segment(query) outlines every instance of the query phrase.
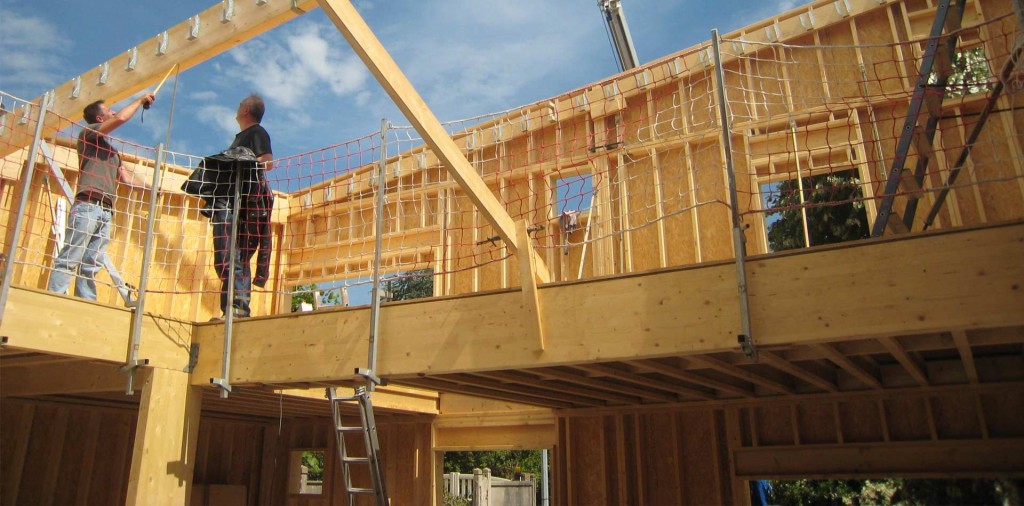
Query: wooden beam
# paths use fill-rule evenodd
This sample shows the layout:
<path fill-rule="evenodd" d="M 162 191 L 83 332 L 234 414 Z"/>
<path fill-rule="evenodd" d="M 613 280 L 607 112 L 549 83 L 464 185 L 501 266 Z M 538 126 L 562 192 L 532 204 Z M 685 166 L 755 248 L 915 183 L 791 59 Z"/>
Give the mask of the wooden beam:
<path fill-rule="evenodd" d="M 506 383 L 522 385 L 538 389 L 559 391 L 575 395 L 599 400 L 609 403 L 635 404 L 641 402 L 639 397 L 581 388 L 573 385 L 560 384 L 555 386 L 549 381 L 526 375 L 530 371 L 493 371 L 485 373 L 476 373 L 483 376 L 495 378 Z"/>
<path fill-rule="evenodd" d="M 754 397 L 757 395 L 751 390 L 728 383 L 705 377 L 699 374 L 681 369 L 653 360 L 636 360 L 626 362 L 639 369 L 657 373 L 666 376 L 684 381 L 701 385 L 711 388 L 743 397 Z"/>
<path fill-rule="evenodd" d="M 711 400 L 715 398 L 714 395 L 702 390 L 668 383 L 633 372 L 621 370 L 606 364 L 588 364 L 590 365 L 577 366 L 577 368 L 601 376 L 609 377 L 618 381 L 636 384 L 642 386 L 663 391 L 670 392 L 706 400 Z"/>
<path fill-rule="evenodd" d="M 7 347 L 62 356 L 115 363 L 123 363 L 129 342 L 131 310 L 125 309 L 43 291 L 11 286 L 0 334 L 7 337 Z M 182 370 L 188 364 L 192 330 L 192 324 L 146 314 L 143 320 L 140 358 L 148 359 L 150 366 Z"/>
<path fill-rule="evenodd" d="M 542 406 L 561 409 L 575 407 L 573 403 L 553 400 L 536 396 L 531 396 L 505 392 L 498 392 L 490 389 L 461 384 L 434 377 L 417 378 L 414 384 L 420 387 L 433 389 L 442 392 L 451 392 L 493 399 L 507 400 L 535 406 Z"/>
<path fill-rule="evenodd" d="M 837 350 L 834 346 L 826 343 L 821 343 L 812 346 L 823 354 L 829 360 L 849 373 L 863 383 L 875 389 L 882 389 L 883 386 L 878 378 L 857 364 Z"/>
<path fill-rule="evenodd" d="M 771 352 L 761 350 L 759 354 L 762 360 L 766 363 L 828 392 L 837 392 L 838 388 L 836 384 L 808 371 L 777 355 Z"/>
<path fill-rule="evenodd" d="M 387 51 L 379 41 L 349 0 L 317 0 L 320 6 L 336 26 L 394 102 L 453 177 L 459 184 L 506 244 L 511 252 L 518 255 L 525 246 L 517 240 L 513 220 L 485 183 L 471 164 L 437 119 Z M 543 282 L 548 282 L 551 278 L 542 260 L 537 258 L 537 276 Z"/>
<path fill-rule="evenodd" d="M 112 105 L 154 85 L 177 63 L 181 72 L 201 63 L 302 14 L 317 7 L 315 0 L 299 0 L 294 8 L 291 0 L 266 2 L 261 5 L 254 1 L 234 1 L 230 20 L 224 21 L 223 3 L 219 2 L 198 14 L 166 30 L 166 44 L 163 33 L 153 37 L 68 81 L 54 88 L 54 104 L 49 110 L 73 121 L 80 121 L 84 106 L 102 98 Z M 0 141 L 0 158 L 28 145 L 32 137 L 31 125 L 18 125 L 13 121 L 8 121 L 8 127 Z M 54 115 L 49 115 L 43 135 L 48 137 L 67 124 L 59 124 Z M 195 37 L 191 37 L 191 27 L 196 17 L 199 21 Z M 127 67 L 134 55 L 135 65 L 130 71 Z M 43 96 L 33 99 L 34 104 L 41 103 Z M 101 81 L 105 68 L 106 74 L 105 81 Z M 155 107 L 163 107 L 159 101 Z"/>
<path fill-rule="evenodd" d="M 126 387 L 127 377 L 119 371 L 120 364 L 99 364 L 82 361 L 78 362 L 42 364 L 31 367 L 0 368 L 0 397 L 15 397 L 123 391 Z"/>
<path fill-rule="evenodd" d="M 910 374 L 921 386 L 928 386 L 929 382 L 927 375 L 923 367 L 912 357 L 905 350 L 894 337 L 883 337 L 878 339 L 889 352 Z"/>
<path fill-rule="evenodd" d="M 1024 438 L 994 440 L 969 440 L 811 445 L 787 447 L 737 448 L 734 452 L 736 474 L 743 479 L 797 479 L 872 478 L 882 476 L 892 476 L 934 478 L 956 478 L 1005 476 L 1021 476 L 1024 468 Z"/>
<path fill-rule="evenodd" d="M 537 264 L 538 258 L 533 246 L 526 220 L 516 222 L 517 241 L 523 246 L 521 252 L 518 256 L 519 260 L 520 276 L 525 316 L 532 324 L 530 328 L 533 341 L 537 342 L 539 351 L 543 351 L 546 346 L 542 312 L 537 285 Z"/>
<path fill-rule="evenodd" d="M 198 387 L 189 386 L 189 373 L 164 369 L 145 368 L 139 412 L 126 501 L 129 505 L 151 504 L 156 497 L 169 504 L 187 504 L 190 499 L 201 408 L 201 393 Z"/>
<path fill-rule="evenodd" d="M 795 394 L 795 390 L 792 388 L 779 382 L 752 373 L 739 367 L 710 356 L 688 356 L 687 360 L 695 364 L 727 374 L 767 388 L 771 390 L 790 395 Z"/>
<path fill-rule="evenodd" d="M 952 336 L 962 360 L 966 375 L 972 384 L 976 384 L 979 382 L 978 373 L 970 343 L 966 332 L 962 330 L 953 330 Z"/>
<path fill-rule="evenodd" d="M 539 287 L 544 304 L 547 345 L 543 354 L 521 337 L 529 331 L 523 318 L 509 318 L 509 309 L 521 305 L 522 292 L 514 290 L 386 304 L 381 309 L 381 333 L 395 338 L 380 340 L 378 373 L 393 380 L 416 378 L 420 373 L 437 374 L 518 369 L 539 369 L 561 365 L 652 359 L 734 351 L 738 316 L 733 263 L 706 263 L 698 266 Z M 1024 285 L 1024 264 L 1015 260 L 1024 257 L 1024 223 L 989 228 L 925 234 L 907 238 L 866 241 L 789 256 L 755 257 L 749 264 L 756 275 L 751 278 L 752 308 L 760 342 L 775 346 L 872 339 L 880 335 L 905 335 L 964 329 L 975 339 L 995 328 L 1024 327 L 1024 291 L 1011 288 Z M 328 381 L 349 376 L 366 352 L 365 328 L 369 319 L 369 308 L 348 308 L 236 321 L 231 384 Z M 930 295 L 929 302 L 904 300 L 916 291 L 882 290 L 869 293 L 822 288 L 840 286 L 876 266 L 872 258 L 915 257 L 917 268 L 889 278 L 896 286 L 916 286 Z M 224 328 L 218 324 L 197 324 L 193 338 L 202 348 L 220 349 Z M 202 385 L 220 372 L 220 354 L 201 353 L 194 380 Z M 49 316 L 31 324 L 51 329 L 50 318 L 67 323 L 67 319 L 42 304 L 35 310 Z M 977 258 L 985 267 L 985 283 L 979 287 L 979 269 L 962 266 L 962 258 Z M 77 330 L 90 322 L 91 314 L 79 313 Z M 1022 342 L 1017 331 L 998 342 Z M 79 337 L 84 347 L 94 344 L 89 332 Z M 32 338 L 33 345 L 50 346 L 45 337 Z M 23 313 L 9 308 L 5 321 Z M 881 344 L 872 344 L 865 349 L 882 350 Z M 700 285 L 701 291 L 685 289 Z"/>
<path fill-rule="evenodd" d="M 536 374 L 558 380 L 616 393 L 623 393 L 635 396 L 652 401 L 659 402 L 675 402 L 679 400 L 676 396 L 656 392 L 619 383 L 597 379 L 577 374 L 554 369 L 534 370 Z"/>

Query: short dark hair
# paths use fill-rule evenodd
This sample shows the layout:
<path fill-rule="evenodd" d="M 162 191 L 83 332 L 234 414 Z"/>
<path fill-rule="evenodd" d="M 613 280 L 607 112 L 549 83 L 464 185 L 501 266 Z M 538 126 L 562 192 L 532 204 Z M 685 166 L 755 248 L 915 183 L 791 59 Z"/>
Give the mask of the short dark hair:
<path fill-rule="evenodd" d="M 241 101 L 241 105 L 245 106 L 249 112 L 250 116 L 258 123 L 260 123 L 265 113 L 265 105 L 261 96 L 255 93 L 254 92 Z"/>
<path fill-rule="evenodd" d="M 101 110 L 100 106 L 106 102 L 101 99 L 89 104 L 84 108 L 83 113 L 83 118 L 87 123 L 92 124 L 98 122 L 99 116 Z"/>

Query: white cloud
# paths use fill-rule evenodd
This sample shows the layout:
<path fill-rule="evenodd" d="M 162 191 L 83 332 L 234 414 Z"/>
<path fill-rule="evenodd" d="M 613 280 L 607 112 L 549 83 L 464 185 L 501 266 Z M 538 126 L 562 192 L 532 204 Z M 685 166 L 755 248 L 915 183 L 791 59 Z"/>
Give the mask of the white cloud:
<path fill-rule="evenodd" d="M 234 135 L 238 130 L 238 125 L 235 119 L 236 110 L 220 105 L 211 104 L 200 106 L 197 111 L 196 117 L 202 122 L 213 126 L 227 134 Z"/>
<path fill-rule="evenodd" d="M 72 43 L 57 29 L 55 24 L 38 17 L 25 16 L 8 7 L 4 7 L 0 19 L 0 59 L 0 82 L 5 87 L 43 88 L 61 80 L 62 67 Z M 28 99 L 35 97 L 22 97 Z"/>
<path fill-rule="evenodd" d="M 219 95 L 214 91 L 206 90 L 208 91 L 201 91 L 193 93 L 190 96 L 191 99 L 199 101 L 212 101 L 217 99 Z"/>
<path fill-rule="evenodd" d="M 334 32 L 335 37 L 325 37 L 321 32 L 323 27 L 313 22 L 298 22 L 286 26 L 282 36 L 273 36 L 252 41 L 231 51 L 230 55 L 234 65 L 225 69 L 225 74 L 233 80 L 250 84 L 268 100 L 288 108 L 300 107 L 314 101 L 316 95 L 326 90 L 340 98 L 355 94 L 363 89 L 369 74 L 357 57 L 349 51 L 339 49 L 347 46 L 331 26 L 329 33 Z"/>

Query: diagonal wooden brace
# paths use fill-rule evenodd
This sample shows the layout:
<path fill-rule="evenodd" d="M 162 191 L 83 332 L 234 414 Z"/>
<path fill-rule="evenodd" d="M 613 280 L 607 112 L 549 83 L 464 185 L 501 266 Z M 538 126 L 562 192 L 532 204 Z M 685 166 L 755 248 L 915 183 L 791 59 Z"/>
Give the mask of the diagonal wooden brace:
<path fill-rule="evenodd" d="M 537 283 L 537 256 L 532 244 L 526 221 L 517 221 L 516 226 L 516 236 L 521 248 L 518 255 L 523 296 L 524 308 L 530 321 L 528 325 L 532 332 L 533 336 L 539 344 L 539 350 L 543 351 L 546 345 L 543 321 Z"/>

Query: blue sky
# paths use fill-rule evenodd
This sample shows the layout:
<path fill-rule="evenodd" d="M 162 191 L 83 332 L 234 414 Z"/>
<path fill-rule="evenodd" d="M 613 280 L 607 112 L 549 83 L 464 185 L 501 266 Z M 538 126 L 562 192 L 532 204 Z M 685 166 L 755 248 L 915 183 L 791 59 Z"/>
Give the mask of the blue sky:
<path fill-rule="evenodd" d="M 596 0 L 354 0 L 355 6 L 440 120 L 449 121 L 505 110 L 563 93 L 617 73 L 617 65 Z M 319 8 L 180 74 L 169 149 L 202 156 L 225 148 L 237 130 L 233 111 L 240 99 L 253 90 L 266 97 L 268 110 L 263 124 L 272 134 L 275 156 L 288 156 L 367 135 L 378 128 L 382 117 L 400 126 L 408 123 Z M 217 3 L 213 0 L 109 0 L 89 2 L 65 0 L 0 0 L 0 90 L 30 100 Z M 725 33 L 802 4 L 794 0 L 622 0 L 640 62 L 648 62 L 709 39 L 712 27 Z M 162 89 L 157 103 L 141 124 L 137 117 L 116 135 L 141 144 L 154 145 L 165 140 L 174 77 Z"/>

